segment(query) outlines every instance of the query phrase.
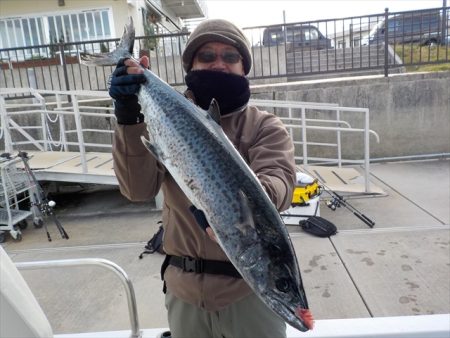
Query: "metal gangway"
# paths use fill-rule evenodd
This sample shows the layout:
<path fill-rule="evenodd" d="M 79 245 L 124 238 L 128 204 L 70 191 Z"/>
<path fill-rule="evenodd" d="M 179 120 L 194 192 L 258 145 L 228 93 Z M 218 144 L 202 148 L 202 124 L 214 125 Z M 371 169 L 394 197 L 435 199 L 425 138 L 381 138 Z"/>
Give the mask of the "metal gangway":
<path fill-rule="evenodd" d="M 58 91 L 36 90 L 29 88 L 9 89 L 1 88 L 0 93 L 0 140 L 3 141 L 4 151 L 13 154 L 18 151 L 26 150 L 31 156 L 30 164 L 39 180 L 118 185 L 118 183 L 113 171 L 111 154 L 113 125 L 115 118 L 112 112 L 112 102 L 107 92 L 91 91 Z M 14 100 L 8 100 L 10 96 L 15 96 Z"/>
<path fill-rule="evenodd" d="M 112 100 L 106 91 L 84 91 L 38 90 L 31 88 L 0 88 L 0 139 L 6 152 L 13 153 L 20 150 L 26 150 L 32 157 L 30 164 L 39 180 L 61 181 L 118 185 L 112 167 L 112 135 L 116 121 L 113 113 Z M 370 193 L 373 189 L 369 181 L 370 169 L 370 139 L 372 135 L 378 143 L 378 134 L 369 128 L 370 117 L 368 108 L 344 107 L 336 104 L 290 101 L 252 99 L 250 103 L 278 115 L 288 128 L 296 148 L 296 162 L 303 166 L 329 166 L 360 165 L 364 171 L 364 193 Z"/>

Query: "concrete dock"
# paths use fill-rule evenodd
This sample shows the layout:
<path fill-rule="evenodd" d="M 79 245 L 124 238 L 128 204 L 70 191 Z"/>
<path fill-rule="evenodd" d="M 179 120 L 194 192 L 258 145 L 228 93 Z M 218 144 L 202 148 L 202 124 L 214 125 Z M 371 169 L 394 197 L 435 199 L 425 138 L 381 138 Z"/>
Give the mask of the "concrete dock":
<path fill-rule="evenodd" d="M 310 306 L 316 319 L 333 319 L 442 314 L 450 312 L 450 159 L 437 160 L 372 164 L 370 181 L 385 192 L 381 195 L 349 198 L 348 202 L 376 223 L 374 228 L 370 228 L 344 207 L 332 211 L 321 202 L 320 215 L 337 225 L 339 233 L 329 238 L 314 237 L 306 233 L 298 226 L 288 226 L 297 253 Z M 70 236 L 69 240 L 62 239 L 50 219 L 46 223 L 54 241 L 48 243 L 44 229 L 36 229 L 31 225 L 23 231 L 23 239 L 20 243 L 9 239 L 2 245 L 14 262 L 20 262 L 76 258 L 102 258 L 110 260 L 122 267 L 131 278 L 136 292 L 140 325 L 144 328 L 168 327 L 159 271 L 163 256 L 156 254 L 147 255 L 142 259 L 138 258 L 146 242 L 157 229 L 161 214 L 152 203 L 129 203 L 113 186 L 83 191 L 55 195 L 57 216 Z M 21 272 L 47 316 L 55 334 L 83 332 L 125 330 L 130 328 L 127 304 L 122 286 L 112 273 L 95 267 L 78 267 L 25 271 Z"/>

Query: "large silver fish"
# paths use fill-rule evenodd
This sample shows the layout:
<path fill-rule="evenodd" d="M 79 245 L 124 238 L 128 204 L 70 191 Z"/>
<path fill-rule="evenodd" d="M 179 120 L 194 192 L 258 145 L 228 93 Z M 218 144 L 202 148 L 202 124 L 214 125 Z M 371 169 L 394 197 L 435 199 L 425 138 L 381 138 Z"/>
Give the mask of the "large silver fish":
<path fill-rule="evenodd" d="M 204 212 L 207 220 L 214 231 L 220 245 L 230 260 L 249 285 L 265 304 L 292 326 L 302 331 L 312 330 L 313 322 L 308 306 L 295 253 L 286 228 L 277 210 L 265 192 L 259 181 L 216 122 L 219 116 L 217 104 L 213 101 L 208 112 L 201 109 L 181 95 L 150 71 L 145 69 L 146 82 L 141 86 L 138 97 L 147 124 L 150 140 L 145 142 L 150 152 L 161 161 L 194 206 Z M 134 27 L 130 19 L 118 48 L 113 52 L 102 56 L 82 55 L 83 63 L 101 65 L 114 64 L 124 57 L 130 57 L 134 38 Z"/>

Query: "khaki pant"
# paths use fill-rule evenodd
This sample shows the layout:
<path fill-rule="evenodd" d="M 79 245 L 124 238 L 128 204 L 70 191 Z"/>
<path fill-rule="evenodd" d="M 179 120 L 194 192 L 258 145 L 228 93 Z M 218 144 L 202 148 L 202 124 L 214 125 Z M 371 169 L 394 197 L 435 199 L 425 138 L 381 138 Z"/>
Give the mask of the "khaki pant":
<path fill-rule="evenodd" d="M 169 327 L 173 338 L 286 338 L 286 326 L 285 322 L 271 311 L 257 296 L 253 294 L 233 304 L 222 310 L 214 312 L 209 312 L 181 300 L 167 292 L 165 301 L 168 312 Z"/>

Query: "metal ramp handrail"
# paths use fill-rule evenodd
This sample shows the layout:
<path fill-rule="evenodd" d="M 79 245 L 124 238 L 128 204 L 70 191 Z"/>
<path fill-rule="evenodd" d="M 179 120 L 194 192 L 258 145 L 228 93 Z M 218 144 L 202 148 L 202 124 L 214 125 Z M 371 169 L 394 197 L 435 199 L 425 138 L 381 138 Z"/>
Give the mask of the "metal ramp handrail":
<path fill-rule="evenodd" d="M 82 173 L 89 174 L 87 165 L 86 148 L 93 147 L 112 149 L 112 142 L 102 143 L 85 141 L 85 133 L 95 133 L 112 134 L 113 130 L 98 129 L 84 126 L 83 119 L 90 118 L 116 118 L 112 113 L 112 106 L 102 107 L 91 103 L 105 102 L 110 103 L 111 99 L 107 91 L 84 91 L 38 90 L 31 88 L 0 88 L 0 105 L 1 129 L 0 136 L 4 141 L 6 151 L 11 152 L 18 146 L 32 145 L 40 151 L 53 151 L 52 146 L 58 146 L 63 151 L 69 151 L 69 147 L 76 147 L 80 154 Z M 327 103 L 252 99 L 249 103 L 261 107 L 266 107 L 274 109 L 288 129 L 292 137 L 295 146 L 301 146 L 302 156 L 296 156 L 296 160 L 301 161 L 305 165 L 312 161 L 328 164 L 336 163 L 340 167 L 345 163 L 360 164 L 364 166 L 365 174 L 365 192 L 370 192 L 369 178 L 370 170 L 370 146 L 369 139 L 370 135 L 374 135 L 378 143 L 380 138 L 377 133 L 369 129 L 369 108 L 344 107 L 333 103 Z M 362 160 L 342 159 L 342 133 L 363 133 L 364 143 L 364 154 Z M 307 135 L 308 130 L 332 132 L 336 133 L 336 142 L 312 142 Z M 308 146 L 336 147 L 336 158 L 308 156 Z M 13 119 L 24 114 L 39 114 L 41 124 L 29 126 L 21 126 Z M 364 121 L 363 126 L 359 128 L 352 127 L 350 123 L 341 119 L 342 112 L 363 115 Z M 5 97 L 12 94 L 23 94 L 31 95 L 34 99 L 34 103 L 6 103 Z M 306 118 L 310 111 L 334 114 L 330 119 Z M 48 123 L 59 123 L 59 142 L 54 140 Z M 75 128 L 67 129 L 63 118 L 67 116 L 73 116 L 75 123 Z M 22 136 L 23 140 L 16 140 L 12 138 L 11 131 L 15 131 Z M 295 130 L 301 131 L 301 137 L 297 138 Z M 31 136 L 32 132 L 39 132 L 39 136 Z M 287 114 L 279 114 L 287 109 Z M 71 135 L 77 135 L 74 141 Z"/>
<path fill-rule="evenodd" d="M 302 145 L 302 156 L 295 156 L 296 160 L 302 160 L 303 165 L 308 165 L 311 160 L 323 163 L 336 163 L 340 168 L 344 162 L 346 163 L 363 164 L 365 173 L 365 191 L 370 193 L 370 185 L 369 181 L 370 169 L 370 135 L 373 135 L 379 144 L 380 139 L 378 134 L 369 128 L 370 114 L 368 108 L 347 107 L 336 104 L 328 103 L 286 101 L 276 101 L 255 99 L 250 102 L 260 107 L 278 108 L 287 109 L 287 116 L 279 116 L 290 132 L 294 145 Z M 364 143 L 364 151 L 363 160 L 342 159 L 342 132 L 363 133 Z M 307 136 L 307 129 L 312 130 L 320 130 L 336 132 L 336 143 L 314 142 L 308 141 Z M 314 146 L 333 147 L 337 148 L 337 159 L 314 157 L 308 156 L 308 146 Z M 364 126 L 361 128 L 354 128 L 347 121 L 341 120 L 341 112 L 359 113 L 364 115 Z M 306 110 L 335 113 L 335 119 L 318 119 L 306 118 Z M 301 131 L 301 139 L 296 141 L 293 131 L 296 129 Z M 300 110 L 300 117 L 295 114 L 295 110 Z M 332 124 L 335 126 L 324 126 L 327 124 Z M 310 125 L 313 121 L 315 125 Z"/>
<path fill-rule="evenodd" d="M 51 146 L 57 146 L 62 151 L 68 152 L 70 146 L 76 146 L 80 154 L 80 161 L 83 174 L 88 174 L 86 147 L 94 147 L 112 149 L 112 144 L 85 142 L 84 134 L 88 132 L 94 133 L 113 134 L 113 130 L 108 130 L 92 128 L 83 128 L 82 117 L 92 117 L 115 118 L 114 114 L 94 112 L 91 110 L 106 111 L 112 111 L 112 107 L 90 106 L 83 106 L 87 103 L 105 101 L 112 102 L 108 92 L 90 91 L 62 91 L 38 90 L 31 88 L 0 88 L 1 135 L 5 144 L 5 151 L 13 152 L 15 147 L 25 145 L 32 145 L 40 151 L 54 151 Z M 21 126 L 13 120 L 13 117 L 26 114 L 39 114 L 41 124 L 36 126 Z M 7 104 L 4 97 L 12 94 L 29 94 L 39 103 Z M 54 142 L 47 120 L 55 124 L 59 118 L 59 142 Z M 73 116 L 75 125 L 74 129 L 67 129 L 64 120 L 64 116 Z M 26 140 L 16 141 L 11 138 L 11 130 L 17 131 Z M 39 138 L 30 135 L 29 130 L 40 130 Z M 76 140 L 71 142 L 68 138 L 72 134 L 76 134 Z M 8 111 L 11 109 L 23 109 L 16 111 Z M 49 101 L 48 97 L 52 97 L 53 101 Z M 51 116 L 56 116 L 52 121 Z M 46 94 L 47 100 L 43 99 Z M 64 97 L 69 98 L 64 101 Z"/>

